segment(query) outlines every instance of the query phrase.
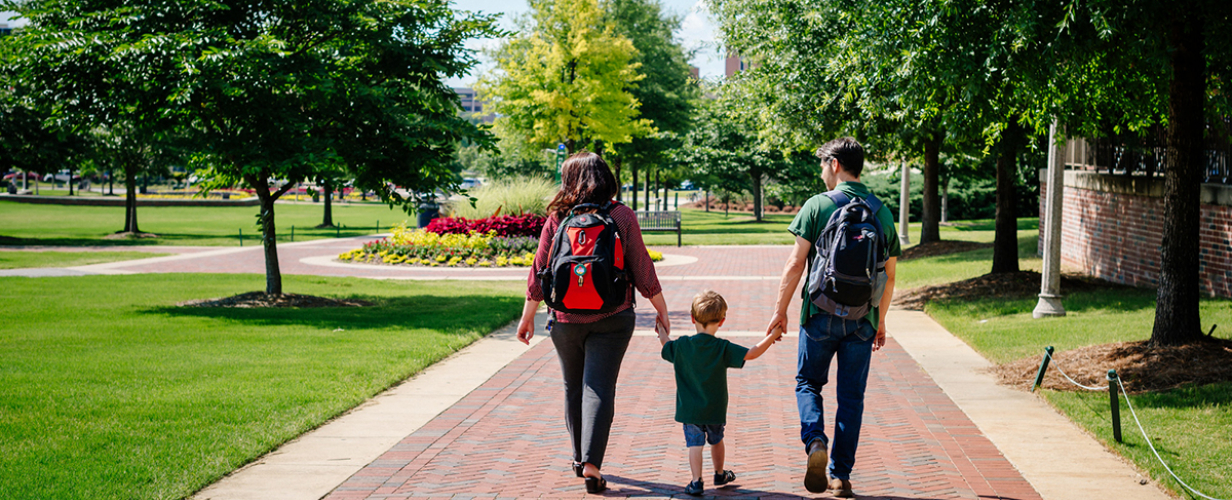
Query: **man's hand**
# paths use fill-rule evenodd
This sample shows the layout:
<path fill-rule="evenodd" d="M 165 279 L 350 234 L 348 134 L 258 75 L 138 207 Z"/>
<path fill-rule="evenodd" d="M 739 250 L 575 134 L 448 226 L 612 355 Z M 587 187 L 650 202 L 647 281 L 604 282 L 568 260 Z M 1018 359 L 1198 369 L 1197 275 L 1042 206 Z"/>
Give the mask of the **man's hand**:
<path fill-rule="evenodd" d="M 768 324 L 766 331 L 766 335 L 769 336 L 773 335 L 776 329 L 781 333 L 786 331 L 787 325 L 787 321 L 786 314 L 781 312 L 776 312 Z"/>
<path fill-rule="evenodd" d="M 872 349 L 874 352 L 880 349 L 886 344 L 886 334 L 887 332 L 884 318 L 879 324 L 875 337 Z"/>

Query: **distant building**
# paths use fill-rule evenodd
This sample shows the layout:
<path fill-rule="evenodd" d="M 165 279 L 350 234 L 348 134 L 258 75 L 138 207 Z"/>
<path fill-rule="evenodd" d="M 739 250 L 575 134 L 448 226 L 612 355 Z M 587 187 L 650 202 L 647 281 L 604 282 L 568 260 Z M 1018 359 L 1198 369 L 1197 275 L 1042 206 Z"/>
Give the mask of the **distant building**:
<path fill-rule="evenodd" d="M 494 121 L 495 116 L 490 113 L 484 113 L 482 100 L 479 99 L 475 90 L 470 88 L 454 88 L 453 90 L 459 95 L 464 112 L 469 116 L 477 118 L 485 122 L 490 123 Z"/>
<path fill-rule="evenodd" d="M 725 61 L 725 76 L 729 78 L 741 71 L 748 69 L 743 58 L 737 54 L 733 54 L 728 56 Z"/>
<path fill-rule="evenodd" d="M 13 30 L 9 25 L 4 23 L 0 23 L 0 36 L 6 36 L 11 35 Z"/>
<path fill-rule="evenodd" d="M 700 70 L 698 67 L 694 66 L 689 66 L 690 73 L 693 79 L 696 80 L 700 80 Z"/>

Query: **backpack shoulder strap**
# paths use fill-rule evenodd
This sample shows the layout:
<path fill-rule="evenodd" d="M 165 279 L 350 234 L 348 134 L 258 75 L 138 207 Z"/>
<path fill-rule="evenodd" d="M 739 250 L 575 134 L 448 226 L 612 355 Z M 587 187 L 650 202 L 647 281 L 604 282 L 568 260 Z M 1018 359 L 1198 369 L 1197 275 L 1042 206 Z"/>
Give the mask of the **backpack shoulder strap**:
<path fill-rule="evenodd" d="M 866 205 L 867 203 L 875 217 L 879 213 L 881 209 L 884 205 L 876 196 L 870 193 L 865 199 Z"/>
<path fill-rule="evenodd" d="M 850 197 L 838 189 L 826 192 L 823 194 L 832 200 L 831 201 L 835 203 L 837 207 L 841 208 L 846 205 L 851 201 Z"/>

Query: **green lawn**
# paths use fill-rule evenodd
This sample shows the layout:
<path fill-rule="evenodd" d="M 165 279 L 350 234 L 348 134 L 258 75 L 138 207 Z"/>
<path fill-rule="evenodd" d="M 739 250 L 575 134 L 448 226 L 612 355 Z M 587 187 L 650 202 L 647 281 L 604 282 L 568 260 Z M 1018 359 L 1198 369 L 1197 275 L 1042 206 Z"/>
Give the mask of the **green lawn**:
<path fill-rule="evenodd" d="M 1154 317 L 1155 291 L 1139 289 L 1115 289 L 1072 293 L 1064 299 L 1067 317 L 1037 320 L 1030 317 L 1037 298 L 992 298 L 970 301 L 940 301 L 931 303 L 926 310 L 946 328 L 995 363 L 1003 363 L 1040 353 L 1046 345 L 1054 345 L 1059 352 L 1088 345 L 1149 339 Z M 1232 382 L 1131 396 L 1131 400 L 1160 452 L 1182 479 L 1199 490 L 1218 498 L 1232 498 Z M 1126 408 L 1121 406 L 1124 444 L 1117 444 L 1111 437 L 1110 411 L 1107 393 L 1074 393 L 1043 390 L 1047 400 L 1110 447 L 1150 473 L 1152 477 L 1179 494 L 1181 489 L 1158 463 L 1146 445 Z M 1203 324 L 1232 325 L 1232 300 L 1211 299 L 1201 302 Z"/>
<path fill-rule="evenodd" d="M 163 256 L 169 254 L 142 252 L 113 252 L 109 251 L 93 252 L 26 251 L 0 251 L 0 269 L 36 268 L 55 267 L 69 267 Z"/>
<path fill-rule="evenodd" d="M 287 310 L 178 308 L 173 305 L 183 300 L 226 296 L 263 288 L 263 276 L 166 274 L 56 278 L 1 278 L 0 345 L 0 499 L 174 499 L 186 496 L 266 452 L 354 406 L 513 319 L 521 309 L 523 284 L 494 282 L 406 282 L 283 276 L 288 292 L 374 300 L 378 307 Z"/>
<path fill-rule="evenodd" d="M 177 245 L 238 246 L 240 230 L 244 235 L 246 245 L 259 244 L 256 222 L 257 207 L 138 207 L 139 226 L 142 231 L 158 234 L 159 238 L 132 240 L 107 240 L 101 239 L 123 228 L 124 208 L 120 207 L 41 205 L 0 201 L 0 244 L 21 245 Z M 415 219 L 401 210 L 378 204 L 335 204 L 333 208 L 333 222 L 345 226 L 339 231 L 332 229 L 311 229 L 321 223 L 323 212 L 322 204 L 278 204 L 275 209 L 279 241 L 289 241 L 294 225 L 296 241 L 341 236 L 356 236 L 374 233 L 378 221 L 385 232 L 392 225 L 408 220 L 413 224 Z"/>

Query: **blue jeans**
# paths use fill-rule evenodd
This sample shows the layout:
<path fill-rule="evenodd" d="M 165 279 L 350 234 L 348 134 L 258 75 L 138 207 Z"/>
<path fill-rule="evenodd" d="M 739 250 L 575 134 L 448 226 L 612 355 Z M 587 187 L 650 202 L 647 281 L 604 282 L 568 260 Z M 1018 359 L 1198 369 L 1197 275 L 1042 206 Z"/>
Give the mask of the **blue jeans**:
<path fill-rule="evenodd" d="M 825 445 L 831 443 L 826 437 L 821 389 L 827 383 L 831 360 L 837 355 L 837 411 L 829 469 L 830 477 L 847 480 L 854 464 L 862 419 L 864 397 L 869 370 L 873 339 L 876 334 L 870 323 L 863 319 L 847 320 L 822 313 L 814 316 L 801 326 L 798 354 L 798 369 L 796 393 L 801 425 L 801 438 L 807 450 L 809 444 L 818 439 Z"/>

